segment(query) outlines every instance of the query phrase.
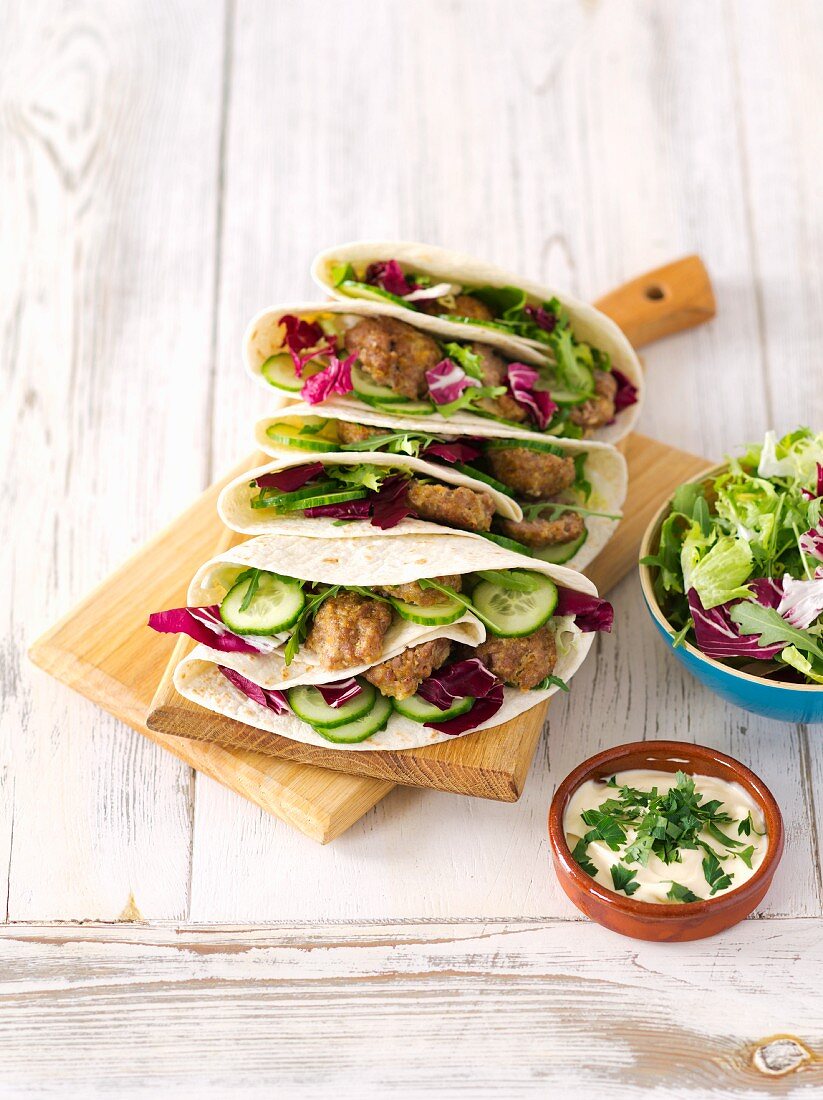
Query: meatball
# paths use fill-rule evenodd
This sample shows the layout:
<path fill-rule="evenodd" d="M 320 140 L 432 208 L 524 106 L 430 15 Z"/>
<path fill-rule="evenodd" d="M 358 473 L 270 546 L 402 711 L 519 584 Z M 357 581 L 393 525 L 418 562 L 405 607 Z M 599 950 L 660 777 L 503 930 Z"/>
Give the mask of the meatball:
<path fill-rule="evenodd" d="M 376 383 L 387 386 L 397 393 L 410 399 L 416 399 L 425 395 L 427 391 L 426 371 L 432 369 L 443 357 L 438 343 L 430 336 L 401 321 L 386 317 L 375 318 L 364 317 L 344 334 L 346 350 L 357 355 L 360 366 Z"/>
<path fill-rule="evenodd" d="M 385 602 L 366 598 L 355 593 L 345 592 L 325 600 L 318 609 L 305 643 L 324 666 L 330 669 L 339 669 L 373 662 L 379 658 L 383 650 L 383 641 L 392 619 L 392 610 Z"/>
<path fill-rule="evenodd" d="M 610 422 L 615 417 L 615 397 L 617 390 L 617 381 L 611 373 L 602 371 L 594 371 L 594 386 L 595 396 L 591 398 L 579 406 L 572 408 L 569 415 L 571 422 L 585 429 L 587 433 Z"/>
<path fill-rule="evenodd" d="M 337 424 L 338 441 L 343 445 L 362 442 L 374 436 L 378 436 L 387 434 L 388 429 L 370 427 L 346 421 L 340 420 Z"/>
<path fill-rule="evenodd" d="M 487 448 L 486 455 L 492 474 L 518 494 L 531 499 L 549 499 L 573 485 L 576 477 L 574 462 L 571 457 L 562 457 L 540 451 L 535 451 L 512 442 L 512 446 Z"/>
<path fill-rule="evenodd" d="M 363 674 L 382 694 L 401 700 L 414 695 L 421 682 L 426 679 L 446 661 L 451 648 L 451 641 L 441 638 L 409 648 L 391 660 L 373 666 Z"/>
<path fill-rule="evenodd" d="M 475 654 L 491 672 L 508 684 L 524 690 L 531 690 L 553 671 L 556 660 L 556 646 L 553 632 L 545 625 L 528 637 L 503 638 L 491 636 L 476 649 Z"/>
<path fill-rule="evenodd" d="M 423 590 L 417 582 L 409 582 L 404 584 L 377 587 L 375 591 L 387 596 L 406 602 L 426 607 L 432 606 L 446 601 L 447 597 L 436 589 L 428 588 Z M 461 588 L 462 579 L 460 575 L 447 575 L 430 578 L 443 586 L 459 592 Z"/>
<path fill-rule="evenodd" d="M 474 342 L 469 345 L 469 349 L 480 358 L 483 384 L 489 386 L 507 385 L 507 361 L 490 346 L 479 342 Z M 494 415 L 510 421 L 520 422 L 527 418 L 528 412 L 507 392 L 496 398 L 486 398 L 479 401 L 478 406 Z"/>
<path fill-rule="evenodd" d="M 552 520 L 539 516 L 532 520 L 515 521 L 503 520 L 501 525 L 503 531 L 507 536 L 520 542 L 529 547 L 539 548 L 567 543 L 579 538 L 585 531 L 585 524 L 581 515 L 572 511 L 567 511 Z"/>
<path fill-rule="evenodd" d="M 475 532 L 489 531 L 495 510 L 494 500 L 488 493 L 475 491 L 467 487 L 452 487 L 440 484 L 427 484 L 413 477 L 409 484 L 408 501 L 419 518 Z"/>
<path fill-rule="evenodd" d="M 494 319 L 493 311 L 483 302 L 470 294 L 458 294 L 454 300 L 454 306 L 450 309 L 441 309 L 442 313 L 463 317 L 470 320 L 489 321 Z"/>

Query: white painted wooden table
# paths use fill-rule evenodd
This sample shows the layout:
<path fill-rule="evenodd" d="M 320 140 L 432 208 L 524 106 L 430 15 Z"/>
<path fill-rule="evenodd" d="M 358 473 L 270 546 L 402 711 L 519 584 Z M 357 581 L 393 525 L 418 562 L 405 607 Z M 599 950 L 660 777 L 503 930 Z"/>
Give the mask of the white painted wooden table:
<path fill-rule="evenodd" d="M 7 880 L 0 946 L 0 1096 L 402 1096 L 558 1096 L 582 1089 L 608 1096 L 823 1095 L 823 1062 L 771 1082 L 750 1064 L 758 1041 L 786 1031 L 823 1053 L 822 729 L 783 727 L 722 705 L 666 656 L 645 616 L 634 577 L 615 592 L 618 630 L 597 643 L 567 702 L 557 704 L 523 799 L 513 807 L 400 788 L 333 845 L 323 849 L 175 760 L 27 665 L 24 646 L 247 449 L 257 396 L 240 371 L 239 342 L 245 320 L 264 303 L 309 295 L 308 261 L 319 246 L 359 236 L 402 236 L 460 247 L 590 297 L 680 254 L 699 250 L 715 279 L 719 316 L 711 326 L 649 349 L 645 433 L 713 458 L 772 427 L 823 426 L 821 125 L 823 6 L 813 0 L 667 3 L 662 0 L 417 0 L 224 0 L 3 0 L 0 21 L 0 348 L 2 352 L 2 548 L 6 598 L 0 755 L 0 872 Z M 636 944 L 582 922 L 560 892 L 550 869 L 544 822 L 553 787 L 575 762 L 609 743 L 668 735 L 718 746 L 749 763 L 772 785 L 787 818 L 787 854 L 759 917 L 717 939 L 678 948 Z"/>

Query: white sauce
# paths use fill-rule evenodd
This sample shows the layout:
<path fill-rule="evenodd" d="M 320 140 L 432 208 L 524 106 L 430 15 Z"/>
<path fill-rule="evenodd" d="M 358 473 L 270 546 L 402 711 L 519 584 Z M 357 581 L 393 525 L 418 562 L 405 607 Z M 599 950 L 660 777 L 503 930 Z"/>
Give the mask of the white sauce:
<path fill-rule="evenodd" d="M 681 862 L 666 863 L 652 852 L 645 867 L 638 862 L 628 863 L 621 858 L 623 849 L 636 838 L 636 829 L 626 826 L 627 843 L 615 852 L 602 839 L 589 842 L 586 857 L 597 868 L 596 881 L 614 892 L 611 867 L 618 862 L 637 875 L 631 880 L 640 884 L 638 889 L 630 895 L 634 900 L 668 904 L 673 902 L 667 896 L 672 880 L 689 889 L 700 899 L 719 896 L 739 887 L 751 878 L 761 864 L 768 848 L 764 816 L 759 806 L 741 785 L 704 775 L 692 775 L 701 802 L 717 800 L 724 804 L 718 810 L 731 815 L 733 822 L 719 825 L 720 830 L 745 848 L 753 846 L 750 869 L 735 853 L 741 848 L 726 848 L 704 828 L 698 838 L 709 845 L 718 856 L 730 855 L 720 861 L 723 872 L 733 876 L 731 885 L 718 889 L 713 896 L 701 864 L 707 853 L 701 848 L 680 850 Z M 567 842 L 572 850 L 591 827 L 584 822 L 581 815 L 586 809 L 596 809 L 607 799 L 616 797 L 619 792 L 602 781 L 588 780 L 574 792 L 565 811 L 563 825 Z M 618 786 L 626 785 L 645 792 L 656 786 L 661 794 L 676 785 L 675 773 L 636 769 L 617 773 L 615 779 Z M 751 813 L 752 827 L 749 835 L 738 834 L 738 822 L 746 818 Z"/>

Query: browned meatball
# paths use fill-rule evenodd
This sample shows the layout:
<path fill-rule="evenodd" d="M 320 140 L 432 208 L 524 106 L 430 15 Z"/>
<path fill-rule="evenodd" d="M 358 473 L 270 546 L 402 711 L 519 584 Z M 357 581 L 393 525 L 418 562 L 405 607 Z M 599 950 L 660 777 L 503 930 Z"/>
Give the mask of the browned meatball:
<path fill-rule="evenodd" d="M 575 481 L 576 473 L 573 459 L 532 450 L 512 442 L 510 447 L 488 447 L 486 453 L 487 460 L 494 476 L 518 494 L 531 499 L 541 500 L 550 498 L 570 487 Z"/>
<path fill-rule="evenodd" d="M 538 548 L 568 543 L 580 537 L 586 528 L 582 516 L 575 512 L 567 511 L 552 520 L 538 516 L 532 520 L 515 521 L 503 520 L 501 524 L 504 534 L 530 547 Z"/>
<path fill-rule="evenodd" d="M 337 424 L 338 441 L 342 444 L 348 444 L 361 442 L 375 436 L 385 435 L 389 429 L 376 428 L 340 420 Z"/>
<path fill-rule="evenodd" d="M 383 650 L 383 640 L 392 619 L 392 609 L 382 601 L 368 599 L 355 593 L 346 592 L 325 600 L 318 609 L 305 643 L 325 667 L 333 670 L 373 662 L 379 658 Z"/>
<path fill-rule="evenodd" d="M 440 310 L 444 313 L 464 317 L 470 320 L 491 321 L 494 317 L 493 313 L 485 303 L 470 294 L 460 294 L 455 297 L 453 308 Z"/>
<path fill-rule="evenodd" d="M 425 372 L 435 366 L 443 357 L 438 344 L 432 337 L 403 322 L 387 317 L 374 318 L 364 317 L 345 333 L 345 346 L 348 353 L 356 353 L 361 367 L 378 384 L 390 387 L 395 392 L 411 399 L 422 397 L 428 392 Z"/>
<path fill-rule="evenodd" d="M 474 342 L 469 345 L 470 350 L 480 357 L 483 384 L 489 386 L 507 385 L 507 361 L 490 346 L 479 342 Z M 506 393 L 496 398 L 485 398 L 478 402 L 478 406 L 495 415 L 511 421 L 519 422 L 527 419 L 528 413 L 510 394 Z"/>
<path fill-rule="evenodd" d="M 476 649 L 476 655 L 491 672 L 508 684 L 527 690 L 532 689 L 554 670 L 556 659 L 556 646 L 553 631 L 546 625 L 528 637 L 508 638 L 490 637 Z"/>
<path fill-rule="evenodd" d="M 428 484 L 412 478 L 409 485 L 408 501 L 419 518 L 458 528 L 477 532 L 489 530 L 495 510 L 493 498 L 487 492 L 478 492 L 464 486 L 452 487 L 440 484 Z"/>
<path fill-rule="evenodd" d="M 617 381 L 611 373 L 602 371 L 594 371 L 594 384 L 595 396 L 591 398 L 579 406 L 572 408 L 569 415 L 571 422 L 585 429 L 587 433 L 610 422 L 615 417 L 615 397 L 617 390 Z"/>
<path fill-rule="evenodd" d="M 375 591 L 387 596 L 406 602 L 426 607 L 432 606 L 446 601 L 447 597 L 436 589 L 428 588 L 423 590 L 417 582 L 409 582 L 404 584 L 375 587 Z M 459 592 L 461 589 L 462 579 L 460 575 L 447 575 L 430 578 L 442 586 L 447 587 Z"/>
<path fill-rule="evenodd" d="M 365 678 L 375 685 L 382 694 L 401 700 L 414 695 L 421 682 L 426 679 L 446 661 L 451 648 L 451 641 L 440 638 L 408 649 L 390 660 L 374 666 L 364 673 Z"/>

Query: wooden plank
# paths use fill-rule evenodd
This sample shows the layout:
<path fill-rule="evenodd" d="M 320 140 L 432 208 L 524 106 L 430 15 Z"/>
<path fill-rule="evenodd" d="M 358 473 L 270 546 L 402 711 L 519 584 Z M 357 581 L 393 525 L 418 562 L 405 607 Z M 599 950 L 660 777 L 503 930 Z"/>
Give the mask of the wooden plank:
<path fill-rule="evenodd" d="M 6 1095 L 85 1095 L 298 1096 L 310 1100 L 355 1094 L 362 1097 L 517 1098 L 587 1094 L 629 1100 L 649 1095 L 685 1100 L 753 1096 L 812 1097 L 823 1091 L 823 1008 L 816 979 L 823 963 L 823 941 L 812 921 L 748 922 L 716 938 L 671 947 L 621 939 L 591 924 L 518 922 L 247 927 L 238 929 L 118 927 L 19 927 L 0 930 L 0 1028 L 4 1037 L 0 1090 Z M 790 1068 L 784 1078 L 766 1077 L 754 1055 L 766 1048 L 771 1064 Z M 773 1046 L 776 1034 L 796 1042 L 797 1069 L 790 1049 Z"/>
<path fill-rule="evenodd" d="M 196 494 L 204 474 L 200 436 L 205 415 L 203 372 L 208 361 L 213 274 L 214 212 L 223 20 L 217 9 L 195 13 L 186 3 L 153 0 L 139 8 L 96 0 L 69 5 L 37 0 L 25 6 L 3 4 L 0 52 L 3 83 L 0 117 L 0 318 L 4 395 L 0 407 L 0 461 L 3 503 L 0 538 L 3 577 L 11 579 L 0 720 L 0 852 L 2 911 L 15 920 L 36 915 L 118 917 L 135 891 L 148 917 L 181 918 L 188 904 L 193 794 L 190 769 L 146 740 L 124 735 L 120 722 L 47 682 L 24 658 L 26 643 Z"/>
<path fill-rule="evenodd" d="M 152 703 L 146 725 L 154 731 L 211 742 L 233 749 L 254 750 L 284 759 L 311 764 L 351 774 L 371 776 L 411 786 L 418 786 L 503 801 L 518 800 L 546 718 L 547 705 L 536 707 L 516 719 L 495 728 L 423 748 L 391 752 L 342 752 L 297 742 L 206 710 L 177 694 L 172 681 L 173 667 L 192 646 L 185 638 L 177 646 Z M 622 521 L 613 540 L 589 571 L 601 591 L 607 591 L 636 565 L 639 542 L 651 516 L 679 483 L 706 467 L 706 461 L 633 434 L 626 443 L 630 490 Z M 182 549 L 189 537 L 183 524 L 170 539 L 170 556 L 174 556 L 174 541 Z M 198 517 L 198 527 L 212 521 L 216 538 L 219 528 L 210 502 L 203 505 L 207 515 Z M 142 566 L 150 575 L 156 572 L 154 561 L 147 555 Z"/>

